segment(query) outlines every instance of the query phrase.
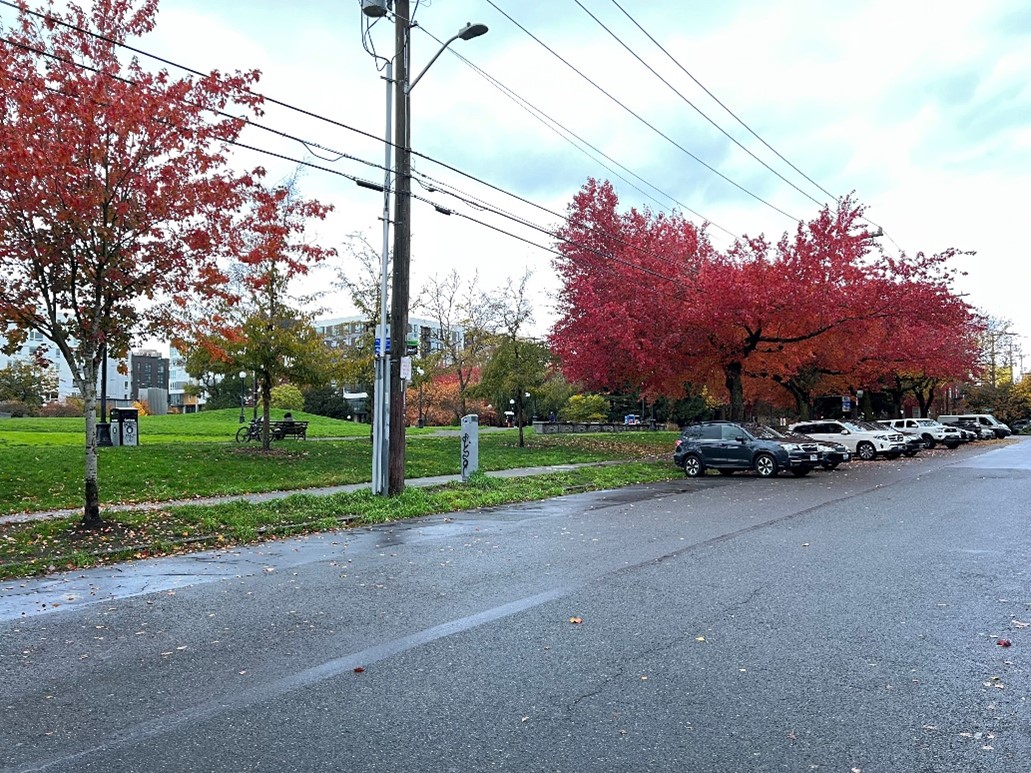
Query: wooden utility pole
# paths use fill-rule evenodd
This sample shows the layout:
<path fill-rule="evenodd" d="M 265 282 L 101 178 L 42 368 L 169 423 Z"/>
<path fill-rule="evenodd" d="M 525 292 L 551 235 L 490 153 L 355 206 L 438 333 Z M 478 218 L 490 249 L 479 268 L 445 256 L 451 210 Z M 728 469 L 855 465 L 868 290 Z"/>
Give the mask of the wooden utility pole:
<path fill-rule="evenodd" d="M 389 382 L 390 404 L 389 435 L 388 494 L 392 496 L 403 492 L 405 483 L 405 402 L 404 385 L 401 376 L 401 358 L 406 355 L 410 283 L 410 249 L 411 233 L 410 210 L 410 192 L 409 97 L 408 93 L 410 36 L 409 0 L 395 0 L 395 111 L 395 138 L 396 164 L 395 168 L 394 247 L 390 323 L 390 367 Z"/>

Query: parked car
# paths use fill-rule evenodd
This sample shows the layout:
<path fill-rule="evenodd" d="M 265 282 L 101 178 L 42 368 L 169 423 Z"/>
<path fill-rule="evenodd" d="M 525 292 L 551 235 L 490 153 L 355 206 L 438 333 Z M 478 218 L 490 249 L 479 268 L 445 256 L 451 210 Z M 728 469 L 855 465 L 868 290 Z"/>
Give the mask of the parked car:
<path fill-rule="evenodd" d="M 938 420 L 942 423 L 948 425 L 957 425 L 962 420 L 970 420 L 983 427 L 988 427 L 992 429 L 997 438 L 1004 438 L 1012 434 L 1010 428 L 990 414 L 972 414 L 948 415 L 939 415 Z"/>
<path fill-rule="evenodd" d="M 874 425 L 874 430 L 849 421 L 820 419 L 822 420 L 800 422 L 790 425 L 791 432 L 803 434 L 818 440 L 829 440 L 844 444 L 852 453 L 865 461 L 869 461 L 881 456 L 891 459 L 897 458 L 903 454 L 906 449 L 906 444 L 903 436 L 895 431 Z"/>
<path fill-rule="evenodd" d="M 1031 420 L 1027 419 L 1017 419 L 1010 423 L 1010 427 L 1014 433 L 1023 433 L 1031 424 Z"/>
<path fill-rule="evenodd" d="M 756 424 L 746 424 L 722 421 L 713 421 L 692 425 L 683 430 L 674 450 L 674 463 L 683 468 L 687 477 L 698 477 L 710 468 L 719 470 L 721 474 L 727 475 L 739 470 L 754 470 L 759 477 L 767 478 L 776 476 L 778 472 L 785 469 L 799 477 L 806 475 L 824 460 L 816 442 L 788 438 L 771 428 Z"/>
<path fill-rule="evenodd" d="M 882 420 L 877 423 L 883 426 L 896 430 L 907 436 L 917 436 L 923 439 L 926 448 L 933 449 L 939 443 L 953 449 L 959 446 L 964 441 L 961 433 L 954 427 L 949 427 L 929 418 L 901 418 L 897 419 Z"/>
<path fill-rule="evenodd" d="M 996 439 L 996 431 L 990 426 L 982 426 L 976 420 L 970 419 L 960 419 L 954 426 L 970 440 L 989 440 Z"/>

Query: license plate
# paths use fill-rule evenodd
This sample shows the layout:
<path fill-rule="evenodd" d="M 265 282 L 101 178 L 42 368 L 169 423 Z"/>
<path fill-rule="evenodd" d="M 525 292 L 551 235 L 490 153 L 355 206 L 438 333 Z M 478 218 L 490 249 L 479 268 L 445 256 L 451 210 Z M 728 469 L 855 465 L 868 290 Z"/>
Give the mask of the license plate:
<path fill-rule="evenodd" d="M 810 458 L 810 461 L 818 461 L 818 455 L 814 454 L 811 454 L 809 458 Z"/>

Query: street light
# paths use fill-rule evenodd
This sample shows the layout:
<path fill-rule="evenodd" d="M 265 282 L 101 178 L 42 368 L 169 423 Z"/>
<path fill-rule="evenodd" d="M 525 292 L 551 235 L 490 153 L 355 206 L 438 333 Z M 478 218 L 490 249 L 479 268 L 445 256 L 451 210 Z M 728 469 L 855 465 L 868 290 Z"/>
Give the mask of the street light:
<path fill-rule="evenodd" d="M 239 423 L 244 423 L 245 419 L 245 415 L 244 411 L 245 405 L 245 398 L 247 387 L 246 381 L 247 371 L 240 371 L 239 376 L 241 380 L 240 410 L 239 419 Z"/>
<path fill-rule="evenodd" d="M 408 76 L 408 42 L 411 30 L 409 0 L 395 0 L 395 52 L 397 71 L 395 86 L 396 115 L 394 144 L 397 149 L 395 174 L 394 245 L 390 324 L 392 343 L 389 359 L 389 410 L 387 455 L 389 460 L 387 494 L 400 494 L 404 488 L 405 444 L 404 386 L 401 376 L 401 358 L 406 354 L 408 319 L 411 229 L 410 214 L 411 159 L 409 115 L 410 111 L 410 94 L 415 85 L 446 48 L 457 39 L 469 40 L 484 34 L 489 30 L 484 24 L 468 24 L 445 42 L 410 84 Z"/>

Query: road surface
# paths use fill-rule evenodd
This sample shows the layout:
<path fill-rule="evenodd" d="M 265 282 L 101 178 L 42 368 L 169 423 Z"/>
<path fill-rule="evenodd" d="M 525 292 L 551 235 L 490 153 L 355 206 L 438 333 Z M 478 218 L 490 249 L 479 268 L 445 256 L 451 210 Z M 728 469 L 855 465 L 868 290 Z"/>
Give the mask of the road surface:
<path fill-rule="evenodd" d="M 804 478 L 707 477 L 292 540 L 224 553 L 208 553 L 0 585 L 0 751 L 3 771 L 106 771 L 903 771 L 1025 773 L 1031 772 L 1031 651 L 1028 504 L 1031 499 L 1031 440 L 964 448 L 890 462 L 857 463 Z"/>

